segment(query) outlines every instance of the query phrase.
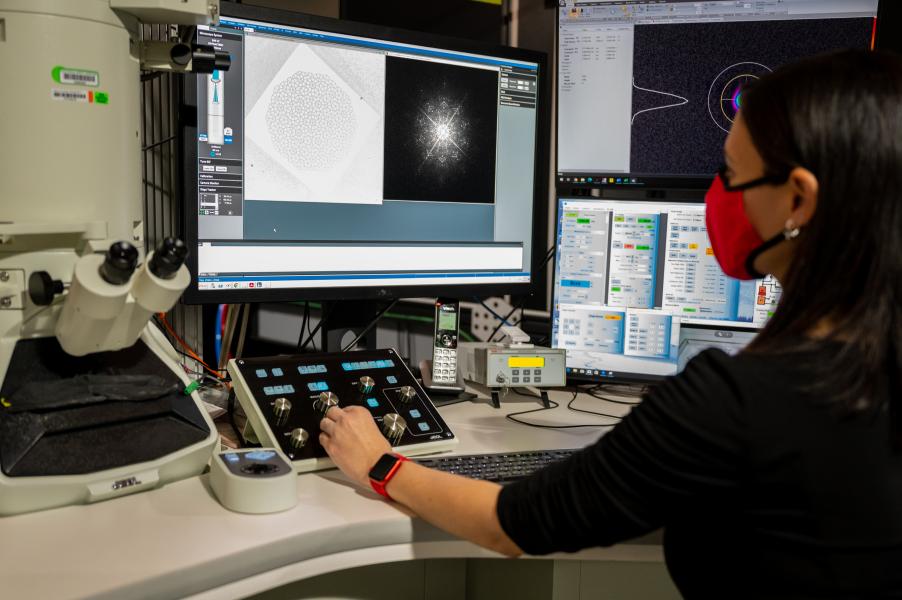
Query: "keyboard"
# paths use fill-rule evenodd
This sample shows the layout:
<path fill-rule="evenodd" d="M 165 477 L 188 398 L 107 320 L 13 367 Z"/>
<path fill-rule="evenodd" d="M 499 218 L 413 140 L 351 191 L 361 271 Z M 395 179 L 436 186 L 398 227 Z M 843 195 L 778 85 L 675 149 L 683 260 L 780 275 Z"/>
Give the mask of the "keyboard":
<path fill-rule="evenodd" d="M 564 449 L 488 454 L 433 457 L 414 459 L 418 463 L 427 467 L 472 478 L 490 481 L 503 484 L 512 482 L 524 478 L 545 467 L 568 457 L 579 450 L 575 449 Z"/>

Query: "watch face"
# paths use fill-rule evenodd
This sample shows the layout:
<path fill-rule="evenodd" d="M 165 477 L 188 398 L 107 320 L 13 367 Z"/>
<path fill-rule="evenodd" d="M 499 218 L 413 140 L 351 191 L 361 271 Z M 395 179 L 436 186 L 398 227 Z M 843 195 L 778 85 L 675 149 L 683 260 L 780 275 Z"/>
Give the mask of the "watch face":
<path fill-rule="evenodd" d="M 369 478 L 377 481 L 381 481 L 385 479 L 391 470 L 391 469 L 399 459 L 398 457 L 392 454 L 386 453 L 378 460 L 376 464 L 369 473 Z"/>

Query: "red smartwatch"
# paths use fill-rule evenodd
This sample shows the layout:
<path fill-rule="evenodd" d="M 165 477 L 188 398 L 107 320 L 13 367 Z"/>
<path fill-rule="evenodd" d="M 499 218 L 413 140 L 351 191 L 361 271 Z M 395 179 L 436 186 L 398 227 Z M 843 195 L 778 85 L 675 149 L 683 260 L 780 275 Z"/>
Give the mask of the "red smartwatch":
<path fill-rule="evenodd" d="M 402 463 L 410 460 L 406 456 L 394 453 L 385 453 L 380 458 L 375 465 L 369 472 L 369 477 L 372 488 L 378 493 L 388 499 L 392 499 L 386 491 L 386 486 L 397 473 Z"/>

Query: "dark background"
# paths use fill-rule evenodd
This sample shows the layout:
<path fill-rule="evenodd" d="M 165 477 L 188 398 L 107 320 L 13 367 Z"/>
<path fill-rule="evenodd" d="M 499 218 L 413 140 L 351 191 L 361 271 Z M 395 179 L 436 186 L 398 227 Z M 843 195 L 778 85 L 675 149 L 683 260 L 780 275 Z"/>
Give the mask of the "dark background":
<path fill-rule="evenodd" d="M 387 57 L 386 64 L 384 194 L 386 199 L 494 203 L 498 96 L 497 71 L 455 66 L 442 63 Z M 462 106 L 456 118 L 467 124 L 464 133 L 467 137 L 464 155 L 446 166 L 433 159 L 424 161 L 426 150 L 417 140 L 418 130 L 414 125 L 422 114 L 420 109 L 428 102 L 435 102 L 435 98 L 446 98 L 451 106 Z"/>
<path fill-rule="evenodd" d="M 726 134 L 712 122 L 707 109 L 708 89 L 716 75 L 731 64 L 748 61 L 761 63 L 773 69 L 799 58 L 844 48 L 866 48 L 870 46 L 873 24 L 872 18 L 662 25 L 640 25 L 635 27 L 634 80 L 637 86 L 673 93 L 688 98 L 688 105 L 638 114 L 631 130 L 630 172 L 647 174 L 712 175 L 722 162 L 722 147 Z M 633 114 L 642 109 L 676 102 L 672 98 L 633 89 Z"/>

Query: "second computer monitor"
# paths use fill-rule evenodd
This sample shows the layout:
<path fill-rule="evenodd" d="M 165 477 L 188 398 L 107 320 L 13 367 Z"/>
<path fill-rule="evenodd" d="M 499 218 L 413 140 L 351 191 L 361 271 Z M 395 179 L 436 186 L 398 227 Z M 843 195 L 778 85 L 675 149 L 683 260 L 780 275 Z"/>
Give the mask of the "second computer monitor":
<path fill-rule="evenodd" d="M 722 144 L 742 103 L 742 87 L 782 65 L 809 56 L 840 49 L 872 47 L 879 0 L 685 1 L 561 0 L 558 24 L 558 105 L 557 182 L 563 185 L 706 188 L 722 160 Z"/>
<path fill-rule="evenodd" d="M 570 379 L 588 381 L 650 381 L 678 373 L 692 357 L 706 348 L 717 347 L 731 353 L 744 347 L 773 314 L 780 297 L 780 285 L 773 277 L 755 281 L 741 281 L 729 278 L 720 269 L 707 236 L 704 204 L 691 202 L 599 200 L 580 198 L 559 198 L 552 321 L 552 347 L 567 349 L 567 368 Z"/>

